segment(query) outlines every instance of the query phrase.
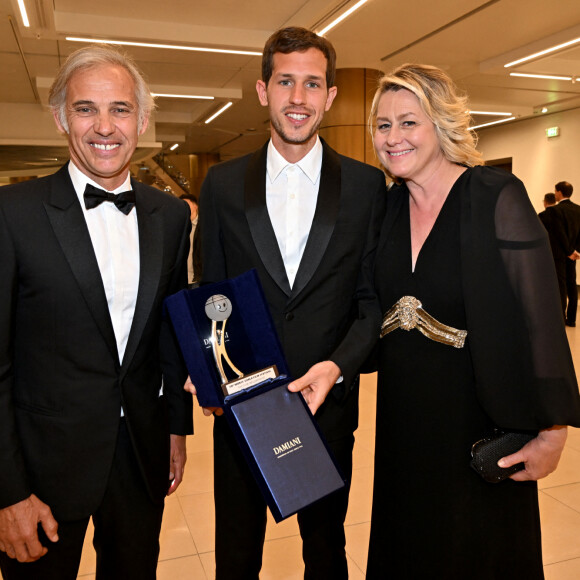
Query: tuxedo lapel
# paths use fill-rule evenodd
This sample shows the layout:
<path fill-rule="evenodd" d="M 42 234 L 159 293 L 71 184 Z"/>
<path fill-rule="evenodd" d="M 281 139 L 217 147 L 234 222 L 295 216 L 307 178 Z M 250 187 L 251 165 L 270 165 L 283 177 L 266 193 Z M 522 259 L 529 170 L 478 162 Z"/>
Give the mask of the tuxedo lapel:
<path fill-rule="evenodd" d="M 323 142 L 323 156 L 319 189 L 316 208 L 308 239 L 292 289 L 291 298 L 296 297 L 305 287 L 311 279 L 319 266 L 330 241 L 336 222 L 340 205 L 341 189 L 341 164 L 339 155 Z"/>
<path fill-rule="evenodd" d="M 244 196 L 246 217 L 254 244 L 262 262 L 272 278 L 285 294 L 290 296 L 290 287 L 285 268 L 271 221 L 268 212 L 266 201 L 266 169 L 267 143 L 262 149 L 258 151 L 250 158 L 244 180 Z"/>
<path fill-rule="evenodd" d="M 140 271 L 138 293 L 133 320 L 122 363 L 122 368 L 125 372 L 135 353 L 150 315 L 158 290 L 158 286 L 161 275 L 163 256 L 163 218 L 161 210 L 144 190 L 140 183 L 132 179 L 132 186 L 136 196 L 136 206 L 139 236 Z"/>
<path fill-rule="evenodd" d="M 52 177 L 48 201 L 44 204 L 48 218 L 62 250 L 67 260 L 94 321 L 107 344 L 116 362 L 118 358 L 116 342 L 100 271 L 84 216 L 69 175 L 67 164 Z"/>

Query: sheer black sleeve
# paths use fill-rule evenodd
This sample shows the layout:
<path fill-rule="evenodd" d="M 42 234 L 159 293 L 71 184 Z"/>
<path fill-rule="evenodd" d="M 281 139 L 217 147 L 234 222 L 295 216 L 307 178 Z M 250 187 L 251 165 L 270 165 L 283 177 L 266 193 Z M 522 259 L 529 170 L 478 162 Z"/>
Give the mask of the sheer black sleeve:
<path fill-rule="evenodd" d="M 513 179 L 507 182 L 500 191 L 496 206 L 495 217 L 496 236 L 502 260 L 509 283 L 520 306 L 529 341 L 535 387 L 535 405 L 537 415 L 542 418 L 542 423 L 564 424 L 577 424 L 580 416 L 580 409 L 577 383 L 561 310 L 554 263 L 547 235 L 533 208 L 523 185 L 519 180 Z"/>

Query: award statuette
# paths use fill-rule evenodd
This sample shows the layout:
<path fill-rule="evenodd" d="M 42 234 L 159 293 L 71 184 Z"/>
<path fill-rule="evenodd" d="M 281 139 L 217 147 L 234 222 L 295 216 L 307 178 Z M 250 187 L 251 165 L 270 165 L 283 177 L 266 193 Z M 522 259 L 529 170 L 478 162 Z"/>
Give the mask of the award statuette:
<path fill-rule="evenodd" d="M 231 301 L 224 295 L 218 294 L 212 296 L 206 301 L 205 310 L 207 316 L 212 322 L 212 332 L 211 339 L 214 358 L 220 374 L 222 385 L 227 383 L 228 381 L 223 365 L 222 359 L 224 359 L 235 374 L 240 378 L 244 376 L 231 361 L 227 353 L 225 346 L 225 339 L 226 337 L 225 328 L 227 321 L 231 314 L 232 310 Z M 218 322 L 222 323 L 218 330 Z"/>
<path fill-rule="evenodd" d="M 212 322 L 211 341 L 214 358 L 220 377 L 223 391 L 225 395 L 230 395 L 260 383 L 268 379 L 272 379 L 278 376 L 276 365 L 245 375 L 239 370 L 230 359 L 225 346 L 226 337 L 225 326 L 232 312 L 232 304 L 228 297 L 221 294 L 215 294 L 207 299 L 205 306 L 206 315 Z M 229 380 L 224 368 L 223 361 L 225 361 L 233 373 L 237 374 L 237 379 Z"/>

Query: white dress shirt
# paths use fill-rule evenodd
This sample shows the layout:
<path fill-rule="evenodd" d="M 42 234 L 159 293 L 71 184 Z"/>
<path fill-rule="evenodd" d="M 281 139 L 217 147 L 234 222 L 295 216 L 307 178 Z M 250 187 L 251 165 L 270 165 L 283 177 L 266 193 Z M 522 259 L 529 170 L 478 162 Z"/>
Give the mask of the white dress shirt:
<path fill-rule="evenodd" d="M 116 340 L 120 364 L 122 362 L 133 319 L 138 291 L 140 268 L 137 213 L 134 208 L 128 215 L 123 214 L 112 202 L 104 202 L 90 210 L 86 210 L 83 197 L 86 184 L 89 183 L 97 187 L 104 189 L 80 171 L 71 161 L 68 166 L 71 179 L 81 205 L 88 228 L 104 287 Z M 112 193 L 118 193 L 132 189 L 129 173 L 124 183 Z"/>
<path fill-rule="evenodd" d="M 316 208 L 320 180 L 323 148 L 318 137 L 315 145 L 301 160 L 294 164 L 289 163 L 276 149 L 271 140 L 268 146 L 267 157 L 266 204 L 283 260 L 290 285 L 292 288 L 311 228 Z"/>

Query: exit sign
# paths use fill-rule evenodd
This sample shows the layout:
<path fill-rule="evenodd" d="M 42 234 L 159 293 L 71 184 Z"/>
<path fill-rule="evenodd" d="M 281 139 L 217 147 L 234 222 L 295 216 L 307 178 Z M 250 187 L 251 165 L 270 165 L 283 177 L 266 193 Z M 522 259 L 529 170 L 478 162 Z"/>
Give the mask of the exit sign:
<path fill-rule="evenodd" d="M 551 127 L 546 129 L 546 135 L 548 138 L 553 137 L 559 136 L 559 127 L 557 126 L 553 127 Z"/>

